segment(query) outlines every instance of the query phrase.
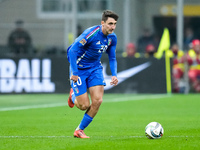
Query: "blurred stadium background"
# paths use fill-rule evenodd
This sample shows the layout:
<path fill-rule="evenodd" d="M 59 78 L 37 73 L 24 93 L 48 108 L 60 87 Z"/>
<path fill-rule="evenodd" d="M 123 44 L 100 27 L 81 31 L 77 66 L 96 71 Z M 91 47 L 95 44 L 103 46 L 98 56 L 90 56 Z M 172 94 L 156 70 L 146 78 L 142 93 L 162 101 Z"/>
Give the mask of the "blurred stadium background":
<path fill-rule="evenodd" d="M 127 81 L 120 84 L 116 88 L 106 90 L 109 92 L 136 93 L 166 93 L 166 82 L 165 63 L 163 59 L 159 60 L 151 58 L 124 58 L 122 54 L 125 50 L 127 44 L 131 42 L 136 44 L 139 37 L 141 36 L 144 29 L 148 28 L 157 38 L 158 44 L 165 27 L 169 28 L 171 43 L 177 42 L 184 51 L 188 50 L 183 46 L 184 30 L 187 27 L 191 27 L 199 37 L 200 29 L 199 25 L 200 19 L 200 6 L 198 0 L 147 0 L 30 0 L 0 0 L 0 93 L 38 93 L 42 92 L 57 93 L 64 93 L 69 91 L 68 70 L 68 63 L 66 57 L 66 49 L 83 30 L 94 25 L 100 24 L 101 14 L 103 10 L 110 9 L 116 12 L 120 16 L 115 33 L 117 34 L 118 38 L 117 54 L 119 67 L 118 68 L 119 72 L 147 63 L 151 66 L 142 68 L 138 73 L 134 73 L 130 76 L 119 76 Z M 24 27 L 30 34 L 32 41 L 30 49 L 31 53 L 23 55 L 19 55 L 11 52 L 8 46 L 8 36 L 15 27 L 15 23 L 20 20 L 24 22 Z M 106 64 L 107 60 L 103 57 L 102 62 Z M 109 74 L 109 69 L 105 71 Z"/>
<path fill-rule="evenodd" d="M 173 61 L 171 58 L 170 69 L 166 70 L 166 60 L 164 56 L 160 59 L 153 57 L 146 57 L 144 48 L 134 57 L 128 57 L 124 55 L 127 47 L 130 43 L 134 43 L 138 48 L 137 41 L 142 36 L 144 29 L 149 29 L 155 37 L 158 45 L 165 27 L 169 29 L 171 44 L 177 42 L 185 54 L 188 50 L 188 45 L 184 45 L 185 30 L 189 27 L 194 31 L 195 38 L 200 39 L 200 5 L 199 0 L 0 0 L 0 150 L 23 149 L 33 150 L 56 149 L 83 149 L 107 150 L 118 149 L 122 150 L 135 149 L 147 149 L 151 150 L 160 149 L 166 150 L 185 149 L 199 149 L 200 143 L 199 94 L 194 94 L 190 87 L 186 71 L 179 83 L 184 89 L 177 92 L 181 92 L 181 94 L 173 94 L 174 84 L 174 79 L 172 75 Z M 105 86 L 104 101 L 98 114 L 94 121 L 85 133 L 91 137 L 91 139 L 82 141 L 73 138 L 74 127 L 78 124 L 84 112 L 74 109 L 70 109 L 67 105 L 67 100 L 70 88 L 69 79 L 68 63 L 66 55 L 66 49 L 79 34 L 85 29 L 94 25 L 100 24 L 101 14 L 104 9 L 110 9 L 116 12 L 120 16 L 115 33 L 117 34 L 118 40 L 117 50 L 118 72 L 119 85 L 115 87 Z M 25 50 L 28 52 L 17 52 L 8 45 L 8 41 L 10 34 L 16 27 L 16 25 L 22 25 L 24 22 L 24 28 L 31 36 L 31 43 Z M 144 130 L 146 125 L 151 121 L 156 121 L 162 124 L 165 132 L 163 137 L 159 140 L 148 140 L 145 136 Z M 102 61 L 104 69 L 105 80 L 110 79 L 110 74 L 107 56 L 103 54 Z M 170 79 L 169 77 L 167 73 L 171 74 Z"/>

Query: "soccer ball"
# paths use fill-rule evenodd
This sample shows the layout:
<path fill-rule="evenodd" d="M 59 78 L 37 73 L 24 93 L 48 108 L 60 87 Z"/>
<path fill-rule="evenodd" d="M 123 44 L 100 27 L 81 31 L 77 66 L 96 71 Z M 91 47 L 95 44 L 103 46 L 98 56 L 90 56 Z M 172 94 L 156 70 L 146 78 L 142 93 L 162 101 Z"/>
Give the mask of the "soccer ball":
<path fill-rule="evenodd" d="M 164 130 L 161 124 L 157 122 L 150 122 L 145 128 L 145 134 L 147 138 L 152 139 L 158 139 L 162 137 L 164 133 Z"/>

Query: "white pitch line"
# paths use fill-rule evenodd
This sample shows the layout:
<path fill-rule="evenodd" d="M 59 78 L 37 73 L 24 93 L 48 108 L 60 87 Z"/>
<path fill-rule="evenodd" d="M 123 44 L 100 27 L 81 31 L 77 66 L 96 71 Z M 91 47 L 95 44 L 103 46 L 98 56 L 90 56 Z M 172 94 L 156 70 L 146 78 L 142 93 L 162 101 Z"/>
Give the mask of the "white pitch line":
<path fill-rule="evenodd" d="M 144 100 L 151 99 L 156 99 L 170 97 L 170 95 L 163 94 L 159 94 L 157 95 L 151 95 L 137 96 L 126 96 L 122 98 L 115 98 L 114 100 L 110 100 L 106 101 L 106 100 L 103 102 L 115 102 L 130 101 Z"/>
<path fill-rule="evenodd" d="M 160 94 L 158 95 L 152 95 L 136 96 L 126 96 L 122 98 L 116 98 L 109 100 L 104 100 L 104 103 L 115 102 L 131 101 L 142 100 L 151 99 L 155 99 L 169 97 L 168 95 L 164 94 Z M 67 102 L 65 103 L 56 103 L 48 104 L 32 105 L 22 106 L 10 107 L 0 108 L 0 111 L 7 111 L 22 110 L 31 109 L 44 108 L 59 107 L 63 106 L 67 106 Z"/>
<path fill-rule="evenodd" d="M 0 136 L 0 139 L 5 139 L 20 138 L 36 138 L 34 139 L 41 138 L 73 138 L 73 136 Z M 145 134 L 144 136 L 106 136 L 109 138 L 146 138 Z M 162 137 L 175 138 L 199 138 L 200 136 L 191 136 L 183 135 L 181 136 L 164 136 Z M 104 138 L 104 136 L 101 137 Z"/>
<path fill-rule="evenodd" d="M 58 107 L 63 106 L 67 106 L 67 103 L 54 103 L 52 104 L 43 104 L 37 105 L 23 106 L 12 107 L 0 108 L 0 111 L 6 111 L 21 110 L 30 109 L 43 108 Z"/>
<path fill-rule="evenodd" d="M 0 136 L 0 138 L 71 138 L 74 136 Z"/>

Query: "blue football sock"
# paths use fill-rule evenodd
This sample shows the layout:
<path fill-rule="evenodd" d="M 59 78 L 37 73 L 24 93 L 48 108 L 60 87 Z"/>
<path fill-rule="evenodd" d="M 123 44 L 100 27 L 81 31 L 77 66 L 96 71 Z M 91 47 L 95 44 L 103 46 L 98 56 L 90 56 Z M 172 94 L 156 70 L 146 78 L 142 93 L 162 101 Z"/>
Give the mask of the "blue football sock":
<path fill-rule="evenodd" d="M 89 116 L 89 115 L 85 113 L 81 122 L 79 126 L 80 129 L 83 130 L 90 124 L 93 119 L 93 118 Z"/>
<path fill-rule="evenodd" d="M 74 93 L 72 93 L 72 102 L 75 103 L 75 100 L 76 98 Z"/>

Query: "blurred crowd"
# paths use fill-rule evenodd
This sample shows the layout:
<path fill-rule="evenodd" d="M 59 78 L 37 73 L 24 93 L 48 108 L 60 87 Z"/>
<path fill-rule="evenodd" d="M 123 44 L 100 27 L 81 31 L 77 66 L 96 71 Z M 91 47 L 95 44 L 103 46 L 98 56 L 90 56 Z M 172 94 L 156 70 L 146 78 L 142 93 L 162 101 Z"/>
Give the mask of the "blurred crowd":
<path fill-rule="evenodd" d="M 28 54 L 33 50 L 31 49 L 32 45 L 32 40 L 30 34 L 23 28 L 24 22 L 21 20 L 17 20 L 15 23 L 16 27 L 10 34 L 7 41 L 9 43 L 7 43 L 11 53 L 20 54 L 20 53 L 27 54 Z"/>
<path fill-rule="evenodd" d="M 184 93 L 186 89 L 186 81 L 188 81 L 189 85 L 190 91 L 200 93 L 200 40 L 195 38 L 191 29 L 187 27 L 184 42 L 184 50 L 179 49 L 179 45 L 176 43 L 172 43 L 169 50 L 166 51 L 166 55 L 172 59 L 172 80 L 173 86 L 172 84 L 173 92 L 176 93 Z M 145 29 L 144 32 L 143 36 L 141 36 L 138 40 L 136 44 L 132 43 L 128 43 L 126 47 L 124 52 L 122 54 L 123 57 L 129 57 L 136 58 L 143 57 L 147 58 L 152 57 L 156 59 L 156 55 L 159 43 L 157 39 L 157 37 L 152 37 L 154 36 L 150 34 L 149 30 Z"/>
<path fill-rule="evenodd" d="M 7 54 L 10 56 L 15 56 L 30 55 L 28 56 L 37 55 L 61 55 L 66 53 L 65 49 L 62 47 L 53 46 L 49 47 L 45 47 L 44 49 L 40 51 L 40 49 L 34 47 L 31 35 L 24 27 L 24 23 L 25 24 L 23 20 L 20 19 L 15 22 L 15 27 L 10 33 L 8 36 L 7 41 L 7 45 L 4 47 L 0 47 L 2 49 L 0 50 L 5 49 L 5 51 L 3 51 L 7 56 Z M 78 33 L 80 32 L 79 29 L 80 30 L 78 25 Z"/>
<path fill-rule="evenodd" d="M 184 50 L 179 49 L 178 43 L 171 43 L 171 48 L 167 51 L 167 55 L 171 58 L 173 63 L 172 74 L 173 88 L 173 92 L 180 93 L 184 93 L 185 89 L 184 82 L 187 78 L 189 81 L 190 89 L 196 92 L 200 92 L 200 40 L 194 36 L 194 32 L 190 27 L 185 29 L 184 39 L 183 44 L 184 42 Z M 160 41 L 160 37 L 156 36 L 156 35 L 151 33 L 150 29 L 144 29 L 142 35 L 138 39 L 136 43 L 127 43 L 125 50 L 122 54 L 122 57 L 139 58 L 156 58 L 156 54 Z M 30 55 L 38 53 L 37 49 L 33 48 L 31 35 L 24 28 L 24 24 L 23 20 L 18 20 L 15 22 L 16 28 L 9 34 L 7 41 L 7 45 L 9 52 L 15 55 L 21 55 L 25 54 L 25 55 L 29 54 Z M 52 46 L 51 48 L 46 48 L 42 54 L 53 55 L 58 54 L 62 54 L 66 53 L 64 49 L 57 48 Z M 82 28 L 78 27 L 79 34 L 82 31 L 79 31 Z"/>

